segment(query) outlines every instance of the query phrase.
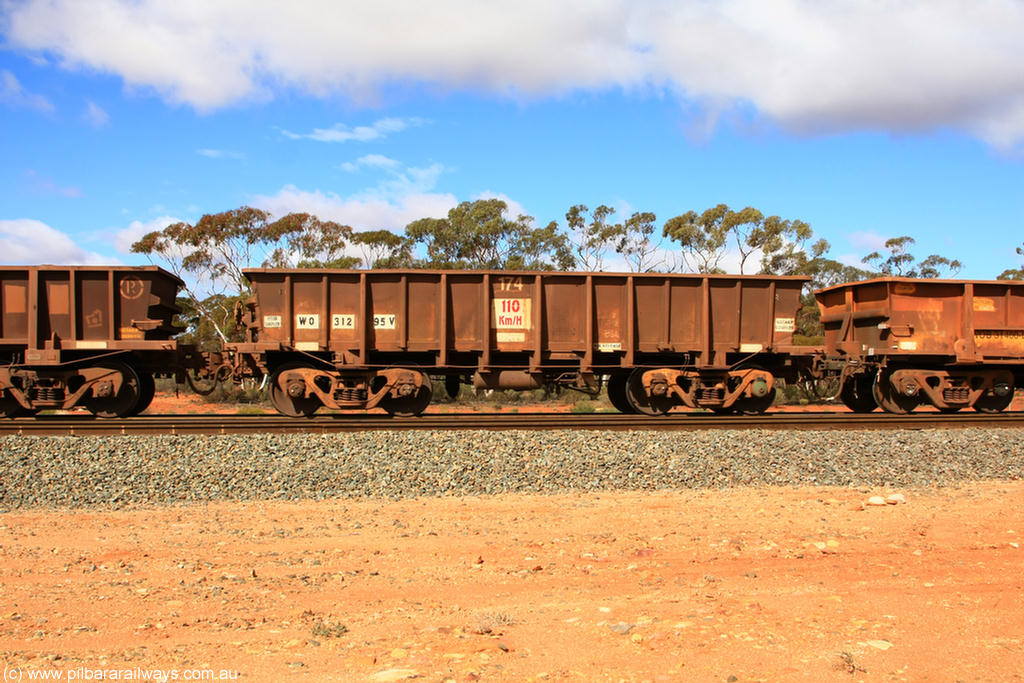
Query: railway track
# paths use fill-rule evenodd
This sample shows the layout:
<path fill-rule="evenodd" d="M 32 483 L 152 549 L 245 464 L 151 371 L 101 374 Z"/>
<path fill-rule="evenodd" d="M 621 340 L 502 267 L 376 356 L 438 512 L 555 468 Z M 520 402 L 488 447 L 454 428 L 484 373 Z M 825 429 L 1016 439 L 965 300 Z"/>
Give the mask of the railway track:
<path fill-rule="evenodd" d="M 656 418 L 612 413 L 578 414 L 554 413 L 480 414 L 428 414 L 415 418 L 397 418 L 373 414 L 342 414 L 322 415 L 307 419 L 286 418 L 273 415 L 151 415 L 122 419 L 99 419 L 85 415 L 58 415 L 0 421 L 0 435 L 61 435 L 84 436 L 148 434 L 326 433 L 382 430 L 595 430 L 684 431 L 718 429 L 860 430 L 956 428 L 1024 428 L 1024 412 L 943 414 L 935 412 L 923 412 L 909 415 L 863 414 L 836 411 L 809 413 L 776 412 L 755 416 L 719 415 L 704 413 L 682 413 Z"/>

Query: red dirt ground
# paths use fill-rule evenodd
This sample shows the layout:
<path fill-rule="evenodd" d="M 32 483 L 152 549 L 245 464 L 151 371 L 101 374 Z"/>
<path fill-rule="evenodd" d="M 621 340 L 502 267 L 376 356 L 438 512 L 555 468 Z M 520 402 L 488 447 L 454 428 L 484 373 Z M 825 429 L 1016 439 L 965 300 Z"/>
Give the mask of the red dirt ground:
<path fill-rule="evenodd" d="M 1024 681 L 1024 555 L 1024 483 L 1013 481 L 904 492 L 907 504 L 864 506 L 870 496 L 896 491 L 816 488 L 453 498 L 390 502 L 381 500 L 223 504 L 115 511 L 31 511 L 0 514 L 0 661 L 10 682 L 46 671 L 65 680 L 108 680 L 165 671 L 174 679 L 278 681 L 581 681 Z M 150 412 L 238 412 L 238 406 L 208 404 L 186 395 L 158 397 Z"/>
<path fill-rule="evenodd" d="M 1021 681 L 1024 656 L 1023 574 L 1024 482 L 977 483 L 958 488 L 901 491 L 907 503 L 864 507 L 868 496 L 895 491 L 810 488 L 426 499 L 220 504 L 120 511 L 31 511 L 0 514 L 0 653 L 7 681 L 28 680 L 33 672 L 60 670 L 63 681 L 119 671 L 168 670 L 182 680 L 206 670 L 251 681 L 580 681 Z"/>

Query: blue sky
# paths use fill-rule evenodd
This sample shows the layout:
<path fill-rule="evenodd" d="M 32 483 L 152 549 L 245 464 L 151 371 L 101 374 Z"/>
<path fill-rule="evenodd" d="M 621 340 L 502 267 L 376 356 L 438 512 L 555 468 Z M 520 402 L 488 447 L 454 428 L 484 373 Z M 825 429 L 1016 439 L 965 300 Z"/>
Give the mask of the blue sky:
<path fill-rule="evenodd" d="M 0 0 L 0 261 L 7 263 L 146 263 L 126 248 L 147 230 L 248 204 L 276 212 L 306 211 L 362 229 L 400 230 L 415 217 L 442 216 L 458 202 L 497 195 L 544 226 L 577 203 L 656 212 L 659 220 L 724 203 L 806 221 L 833 245 L 830 256 L 853 264 L 891 236 L 912 235 L 919 259 L 934 252 L 964 261 L 963 277 L 987 279 L 1024 262 L 1013 250 L 1024 241 L 1024 4 L 1018 0 L 829 2 L 726 0 L 717 3 L 608 0 L 570 2 L 441 0 L 435 3 L 262 2 L 258 0 L 187 3 L 165 0 Z"/>

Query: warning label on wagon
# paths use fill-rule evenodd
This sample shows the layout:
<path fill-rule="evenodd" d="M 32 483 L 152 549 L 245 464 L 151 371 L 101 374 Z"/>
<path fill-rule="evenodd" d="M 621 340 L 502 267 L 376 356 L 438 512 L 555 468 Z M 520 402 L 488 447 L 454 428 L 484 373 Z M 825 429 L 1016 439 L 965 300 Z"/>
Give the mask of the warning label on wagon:
<path fill-rule="evenodd" d="M 496 329 L 531 329 L 531 299 L 522 299 L 502 298 L 493 300 L 493 310 L 492 326 Z"/>
<path fill-rule="evenodd" d="M 774 327 L 774 331 L 777 333 L 791 333 L 795 331 L 795 318 L 775 318 Z"/>

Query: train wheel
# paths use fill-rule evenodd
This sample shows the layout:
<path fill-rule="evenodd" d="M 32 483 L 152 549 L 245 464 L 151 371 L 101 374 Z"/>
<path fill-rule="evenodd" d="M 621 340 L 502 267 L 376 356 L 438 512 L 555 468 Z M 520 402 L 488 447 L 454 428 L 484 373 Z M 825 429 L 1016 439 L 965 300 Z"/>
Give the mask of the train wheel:
<path fill-rule="evenodd" d="M 747 415 L 755 415 L 762 414 L 773 405 L 776 397 L 776 388 L 774 386 L 765 396 L 757 398 L 744 398 L 737 402 L 736 406 L 741 413 Z"/>
<path fill-rule="evenodd" d="M 133 416 L 138 415 L 145 411 L 149 406 L 155 396 L 155 381 L 151 373 L 145 372 L 139 373 L 140 387 L 140 394 L 138 402 L 132 412 Z"/>
<path fill-rule="evenodd" d="M 716 413 L 725 414 L 732 412 L 738 412 L 745 415 L 757 415 L 763 413 L 774 404 L 776 396 L 776 389 L 773 385 L 770 390 L 763 396 L 740 397 L 733 405 L 728 408 L 713 409 Z M 754 370 L 762 372 L 768 372 L 764 367 L 752 363 L 739 365 L 736 369 Z M 732 378 L 728 384 L 730 391 L 734 391 L 741 381 L 739 378 Z M 750 388 L 753 390 L 758 383 L 767 390 L 767 383 L 762 379 L 755 379 Z"/>
<path fill-rule="evenodd" d="M 635 414 L 636 412 L 629 399 L 627 391 L 628 381 L 628 375 L 622 373 L 610 375 L 606 387 L 608 398 L 613 407 L 621 413 L 628 414 Z"/>
<path fill-rule="evenodd" d="M 873 393 L 874 378 L 868 374 L 862 374 L 852 377 L 848 377 L 844 383 L 840 392 L 840 399 L 850 410 L 856 413 L 868 413 L 874 411 L 878 406 Z"/>
<path fill-rule="evenodd" d="M 389 396 L 382 400 L 379 405 L 391 415 L 398 417 L 412 417 L 420 415 L 430 403 L 432 398 L 432 390 L 429 384 L 425 382 L 419 388 L 416 394 L 399 398 Z"/>
<path fill-rule="evenodd" d="M 1015 394 L 1011 390 L 1007 396 L 998 396 L 994 394 L 984 394 L 978 398 L 972 407 L 978 412 L 993 413 L 1004 411 L 1011 404 Z"/>
<path fill-rule="evenodd" d="M 885 412 L 897 414 L 906 414 L 911 412 L 920 404 L 919 396 L 907 396 L 894 389 L 889 380 L 890 374 L 880 370 L 876 376 L 873 384 L 872 391 L 875 401 Z"/>
<path fill-rule="evenodd" d="M 322 404 L 316 397 L 305 397 L 305 384 L 294 383 L 291 387 L 287 386 L 282 387 L 280 381 L 284 374 L 294 370 L 307 369 L 303 363 L 287 363 L 276 370 L 270 377 L 270 387 L 269 391 L 272 404 L 279 413 L 288 417 L 311 417 Z M 300 394 L 295 397 L 292 393 Z"/>
<path fill-rule="evenodd" d="M 105 418 L 126 417 L 133 415 L 141 397 L 142 387 L 139 375 L 130 365 L 119 361 L 107 361 L 93 366 L 121 375 L 121 385 L 116 395 L 108 396 L 97 396 L 92 394 L 83 401 L 85 407 L 97 417 Z"/>
<path fill-rule="evenodd" d="M 645 391 L 642 382 L 642 378 L 645 371 L 643 368 L 637 368 L 629 375 L 626 387 L 626 397 L 634 412 L 653 416 L 667 414 L 673 406 L 673 402 L 668 398 L 648 396 Z"/>

